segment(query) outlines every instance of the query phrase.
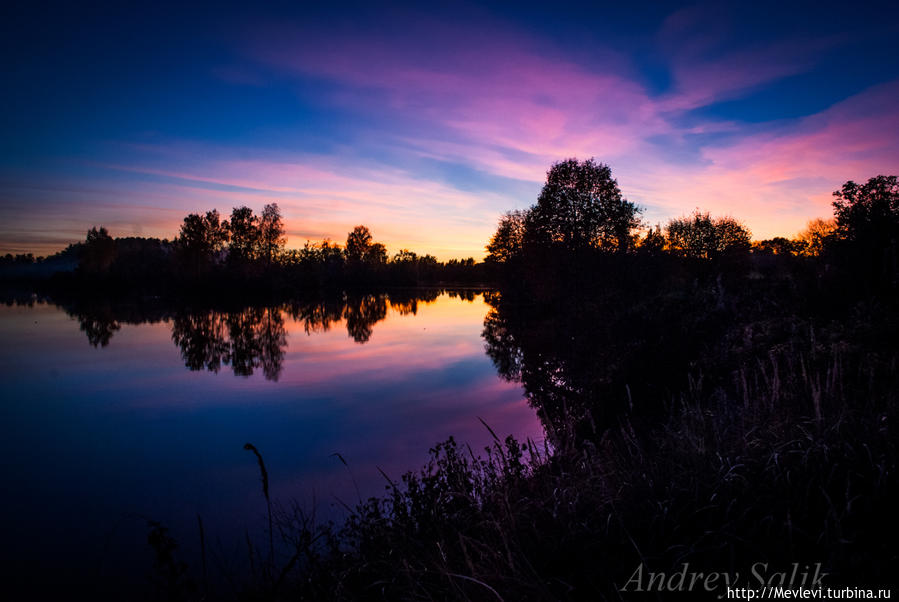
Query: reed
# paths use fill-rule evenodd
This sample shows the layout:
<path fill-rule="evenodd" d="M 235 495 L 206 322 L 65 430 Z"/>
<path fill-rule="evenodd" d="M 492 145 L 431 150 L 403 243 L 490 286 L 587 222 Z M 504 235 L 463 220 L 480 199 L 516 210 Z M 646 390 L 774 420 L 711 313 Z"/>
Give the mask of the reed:
<path fill-rule="evenodd" d="M 271 577 L 271 568 L 275 562 L 274 545 L 274 534 L 272 504 L 269 492 L 269 484 L 268 473 L 262 455 L 254 445 L 248 442 L 244 445 L 244 449 L 253 453 L 257 460 L 260 471 L 261 478 L 262 490 L 267 505 L 269 546 L 269 556 L 266 565 L 267 571 Z"/>

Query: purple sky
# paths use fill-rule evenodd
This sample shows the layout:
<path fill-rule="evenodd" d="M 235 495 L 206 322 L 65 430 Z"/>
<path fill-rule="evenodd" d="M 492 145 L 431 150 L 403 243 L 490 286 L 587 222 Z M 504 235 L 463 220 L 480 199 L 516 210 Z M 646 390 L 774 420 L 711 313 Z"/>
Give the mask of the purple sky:
<path fill-rule="evenodd" d="M 642 207 L 648 226 L 700 209 L 743 219 L 756 238 L 796 234 L 810 218 L 831 216 L 831 192 L 847 180 L 899 172 L 899 10 L 891 4 L 778 3 L 746 5 L 651 3 L 642 6 L 509 4 L 391 5 L 341 5 L 340 12 L 314 3 L 249 9 L 217 4 L 215 9 L 174 10 L 162 5 L 133 9 L 19 8 L 6 23 L 0 154 L 0 252 L 47 254 L 81 238 L 91 225 L 106 225 L 112 234 L 173 237 L 186 213 L 278 202 L 287 220 L 290 248 L 327 237 L 342 242 L 355 224 L 367 224 L 392 253 L 404 247 L 441 258 L 480 256 L 501 212 L 533 205 L 550 164 L 570 156 L 609 163 L 625 196 Z"/>

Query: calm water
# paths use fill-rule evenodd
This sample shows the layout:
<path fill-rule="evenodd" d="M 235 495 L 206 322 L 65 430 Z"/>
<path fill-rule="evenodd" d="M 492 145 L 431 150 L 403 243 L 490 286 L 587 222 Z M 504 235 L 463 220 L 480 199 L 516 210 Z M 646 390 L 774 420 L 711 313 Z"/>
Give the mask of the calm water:
<path fill-rule="evenodd" d="M 124 572 L 138 560 L 138 572 L 146 571 L 146 518 L 167 524 L 190 562 L 197 545 L 197 513 L 203 517 L 208 537 L 225 557 L 239 545 L 245 529 L 258 533 L 264 509 L 255 459 L 242 445 L 254 442 L 267 462 L 273 498 L 297 501 L 326 517 L 340 519 L 339 499 L 350 503 L 385 490 L 378 467 L 395 477 L 426 462 L 429 447 L 451 435 L 479 450 L 491 441 L 477 417 L 481 417 L 499 433 L 543 440 L 542 428 L 519 385 L 500 379 L 485 352 L 482 334 L 487 306 L 479 294 L 468 300 L 443 294 L 429 301 L 391 301 L 384 297 L 367 297 L 353 303 L 219 312 L 195 311 L 144 316 L 134 311 L 67 312 L 54 305 L 0 307 L 2 427 L 0 442 L 4 489 L 2 523 L 6 552 L 5 567 L 15 579 L 32 580 L 38 573 L 77 585 Z"/>

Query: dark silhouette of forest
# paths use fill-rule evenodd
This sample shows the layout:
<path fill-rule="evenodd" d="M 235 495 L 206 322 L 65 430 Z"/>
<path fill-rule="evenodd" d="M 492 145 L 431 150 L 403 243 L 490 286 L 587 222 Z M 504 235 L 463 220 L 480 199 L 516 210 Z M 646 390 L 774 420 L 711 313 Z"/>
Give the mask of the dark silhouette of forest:
<path fill-rule="evenodd" d="M 531 209 L 504 214 L 488 246 L 487 262 L 498 276 L 499 286 L 485 297 L 492 308 L 485 320 L 484 336 L 489 354 L 502 377 L 520 382 L 551 433 L 571 426 L 600 433 L 625 412 L 635 411 L 644 419 L 660 410 L 663 401 L 679 395 L 690 377 L 701 378 L 705 385 L 738 397 L 733 378 L 747 362 L 795 362 L 797 333 L 827 332 L 835 339 L 875 353 L 893 353 L 895 321 L 887 308 L 895 308 L 899 283 L 899 185 L 895 176 L 878 176 L 861 185 L 848 181 L 835 195 L 833 220 L 815 220 L 795 239 L 777 238 L 752 243 L 749 230 L 733 217 L 713 217 L 701 211 L 669 221 L 665 227 L 640 229 L 639 208 L 624 200 L 607 166 L 573 159 L 553 165 L 538 201 Z M 853 327 L 849 315 L 860 321 Z"/>
<path fill-rule="evenodd" d="M 387 494 L 356 505 L 341 528 L 316 523 L 312 514 L 297 507 L 281 524 L 291 535 L 280 555 L 257 556 L 274 577 L 258 579 L 255 591 L 270 598 L 333 599 L 442 599 L 567 600 L 668 598 L 667 582 L 632 582 L 637 568 L 671 576 L 685 569 L 740 574 L 749 588 L 767 583 L 747 582 L 753 566 L 776 585 L 795 564 L 821 566 L 827 587 L 896 585 L 896 530 L 892 506 L 897 494 L 895 428 L 899 387 L 899 263 L 899 185 L 895 176 L 878 176 L 861 185 L 849 181 L 835 193 L 833 221 L 816 220 L 796 239 L 777 238 L 756 243 L 740 221 L 699 211 L 647 230 L 642 227 L 639 208 L 625 200 L 606 165 L 571 159 L 552 166 L 536 206 L 504 215 L 489 244 L 487 264 L 498 285 L 484 296 L 491 308 L 484 322 L 485 349 L 502 377 L 519 382 L 546 427 L 546 443 L 502 438 L 502 425 L 487 425 L 495 442 L 482 457 L 451 439 L 432 448 L 429 464 L 389 482 Z M 722 586 L 708 595 L 727 597 Z"/>
<path fill-rule="evenodd" d="M 471 258 L 441 262 L 431 255 L 402 249 L 391 257 L 383 244 L 375 241 L 367 226 L 358 225 L 349 232 L 344 246 L 328 240 L 306 243 L 302 249 L 287 249 L 283 220 L 278 205 L 274 203 L 264 206 L 261 216 L 244 206 L 234 208 L 229 218 L 224 218 L 215 210 L 186 216 L 173 241 L 137 237 L 113 238 L 105 227 L 91 227 L 84 240 L 48 258 L 25 255 L 0 257 L 0 278 L 8 282 L 36 285 L 47 291 L 74 291 L 102 295 L 161 295 L 170 297 L 197 296 L 261 299 L 274 296 L 281 298 L 318 292 L 330 295 L 343 291 L 444 284 L 473 284 L 488 281 L 485 265 Z"/>
<path fill-rule="evenodd" d="M 350 232 L 343 248 L 328 242 L 285 252 L 279 211 L 270 205 L 259 218 L 243 207 L 224 220 L 215 212 L 187 217 L 175 243 L 126 243 L 97 228 L 75 252 L 79 260 L 70 282 L 138 284 L 174 275 L 175 287 L 227 287 L 252 282 L 267 290 L 342 290 L 338 295 L 211 311 L 185 309 L 157 315 L 173 323 L 173 339 L 189 369 L 279 375 L 283 360 L 285 315 L 302 321 L 310 333 L 344 322 L 349 337 L 364 344 L 389 307 L 414 313 L 417 296 L 378 292 L 379 285 L 458 281 L 492 281 L 483 331 L 484 347 L 501 377 L 520 384 L 547 429 L 545 443 L 503 438 L 503 425 L 486 425 L 495 438 L 485 457 L 450 440 L 436 445 L 425 468 L 388 480 L 387 494 L 350 507 L 344 525 L 321 524 L 300 504 L 276 517 L 268 551 L 248 550 L 253 582 L 233 593 L 247 599 L 315 599 L 568 600 L 633 598 L 621 590 L 638 569 L 673 574 L 688 564 L 698 571 L 748 575 L 755 563 L 788 572 L 794 562 L 822 565 L 827 585 L 894 586 L 896 578 L 897 421 L 899 413 L 899 183 L 896 176 L 876 176 L 861 184 L 849 181 L 834 193 L 832 220 L 813 220 L 798 237 L 755 241 L 739 219 L 698 211 L 649 228 L 643 223 L 640 208 L 626 200 L 606 164 L 570 159 L 552 165 L 535 206 L 503 215 L 487 246 L 486 262 L 441 263 L 404 251 L 390 258 L 363 225 Z M 86 311 L 75 294 L 69 306 L 93 345 L 107 345 L 125 318 L 112 309 Z M 186 569 L 168 581 L 168 598 L 206 599 L 227 589 L 204 591 Z"/>

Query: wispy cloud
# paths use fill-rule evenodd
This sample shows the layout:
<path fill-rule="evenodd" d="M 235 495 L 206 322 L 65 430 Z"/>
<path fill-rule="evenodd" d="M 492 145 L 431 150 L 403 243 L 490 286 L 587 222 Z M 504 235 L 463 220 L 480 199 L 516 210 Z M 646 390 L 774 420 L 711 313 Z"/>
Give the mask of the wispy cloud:
<path fill-rule="evenodd" d="M 894 100 L 899 94 L 899 80 L 868 89 L 819 113 L 806 117 L 776 131 L 745 135 L 726 145 L 702 148 L 704 164 L 685 168 L 666 165 L 664 161 L 652 160 L 645 170 L 635 174 L 633 181 L 641 199 L 652 205 L 654 217 L 689 212 L 692 208 L 699 207 L 744 218 L 758 237 L 795 234 L 809 218 L 830 215 L 832 192 L 849 179 L 864 180 L 879 173 L 895 173 L 899 164 L 899 115 L 895 108 Z"/>
<path fill-rule="evenodd" d="M 250 24 L 227 65 L 207 65 L 211 80 L 240 89 L 235 98 L 277 98 L 279 131 L 251 126 L 264 121 L 248 109 L 230 107 L 246 119 L 246 137 L 234 141 L 175 134 L 154 136 L 151 144 L 126 136 L 74 161 L 64 177 L 38 169 L 0 184 L 0 201 L 8 218 L 0 229 L 0 240 L 36 240 L 33 224 L 40 219 L 54 245 L 62 232 L 75 232 L 72 219 L 83 220 L 77 235 L 94 222 L 114 226 L 114 233 L 174 236 L 185 213 L 245 204 L 255 208 L 276 200 L 285 212 L 291 246 L 301 246 L 306 237 L 342 240 L 351 227 L 363 222 L 394 251 L 404 247 L 446 258 L 481 254 L 500 212 L 532 205 L 551 162 L 570 157 L 593 157 L 611 165 L 625 194 L 645 207 L 648 222 L 663 221 L 698 207 L 743 218 L 758 236 L 790 235 L 808 219 L 829 213 L 830 192 L 843 181 L 897 170 L 898 84 L 890 81 L 866 90 L 847 89 L 842 102 L 813 114 L 752 123 L 711 117 L 716 104 L 756 94 L 791 77 L 822 68 L 824 57 L 847 42 L 832 32 L 738 36 L 741 20 L 726 8 L 704 5 L 673 12 L 655 31 L 641 32 L 647 48 L 571 45 L 480 12 L 452 18 L 419 15 L 387 18 L 362 26 L 350 20 L 281 21 Z M 649 85 L 645 62 L 663 74 L 664 85 Z M 325 144 L 309 143 L 311 129 Z"/>

